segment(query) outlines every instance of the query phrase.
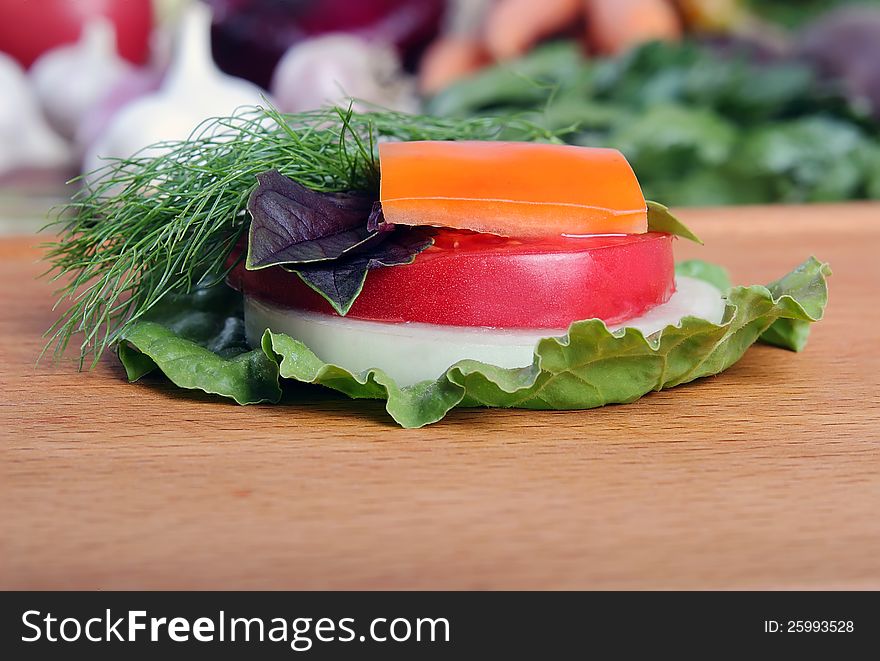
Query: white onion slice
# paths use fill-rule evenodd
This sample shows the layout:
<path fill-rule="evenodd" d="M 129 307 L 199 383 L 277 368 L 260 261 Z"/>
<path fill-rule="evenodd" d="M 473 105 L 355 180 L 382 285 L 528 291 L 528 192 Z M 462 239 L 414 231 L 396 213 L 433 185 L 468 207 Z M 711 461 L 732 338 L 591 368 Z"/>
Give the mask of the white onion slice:
<path fill-rule="evenodd" d="M 408 385 L 427 379 L 435 379 L 460 359 L 473 359 L 503 367 L 522 367 L 531 365 L 536 344 L 541 338 L 566 335 L 566 329 L 500 329 L 447 326 L 419 323 L 389 323 L 359 320 L 283 308 L 245 298 L 245 320 L 248 343 L 257 347 L 266 328 L 286 334 L 303 342 L 321 359 L 356 373 L 375 367 L 380 368 L 402 385 Z M 704 281 L 686 277 L 677 277 L 675 292 L 668 302 L 624 323 L 609 328 L 635 327 L 647 335 L 679 322 L 684 316 L 695 316 L 717 323 L 721 321 L 725 304 L 719 290 Z"/>

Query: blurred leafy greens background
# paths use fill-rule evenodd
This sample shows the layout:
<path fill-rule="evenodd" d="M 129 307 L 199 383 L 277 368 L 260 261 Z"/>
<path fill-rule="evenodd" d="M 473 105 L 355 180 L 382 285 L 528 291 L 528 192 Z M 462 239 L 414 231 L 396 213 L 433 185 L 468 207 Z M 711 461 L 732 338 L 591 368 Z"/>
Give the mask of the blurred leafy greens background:
<path fill-rule="evenodd" d="M 799 26 L 806 22 L 835 8 L 856 4 L 868 5 L 875 4 L 877 0 L 747 0 L 746 4 L 753 13 L 775 23 L 791 27 Z"/>
<path fill-rule="evenodd" d="M 626 154 L 638 174 L 646 196 L 673 205 L 696 205 L 833 201 L 880 196 L 880 131 L 867 112 L 850 103 L 841 90 L 819 80 L 813 70 L 804 63 L 695 42 L 681 44 L 651 43 L 617 58 L 588 60 L 574 43 L 556 42 L 539 48 L 517 61 L 485 70 L 444 90 L 428 102 L 429 113 L 460 118 L 473 114 L 523 114 L 552 130 L 565 130 L 565 139 L 572 144 L 617 147 Z"/>

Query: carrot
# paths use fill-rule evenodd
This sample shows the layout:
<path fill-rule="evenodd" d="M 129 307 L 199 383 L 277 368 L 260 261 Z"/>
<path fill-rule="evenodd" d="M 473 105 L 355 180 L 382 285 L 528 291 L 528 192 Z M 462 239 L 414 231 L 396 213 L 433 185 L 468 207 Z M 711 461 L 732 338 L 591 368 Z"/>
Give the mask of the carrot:
<path fill-rule="evenodd" d="M 463 36 L 447 36 L 436 39 L 429 47 L 421 61 L 419 69 L 419 83 L 422 93 L 429 95 L 435 94 L 456 80 L 473 73 L 489 63 L 490 59 L 485 49 L 477 39 Z"/>
<path fill-rule="evenodd" d="M 586 0 L 589 44 L 600 53 L 609 54 L 617 54 L 643 42 L 654 40 L 679 40 L 682 33 L 682 27 L 674 8 L 669 0 Z"/>
<path fill-rule="evenodd" d="M 635 175 L 622 154 L 616 150 L 541 143 L 424 141 L 420 142 L 387 142 L 379 145 L 381 180 L 380 198 L 386 220 L 392 224 L 442 226 L 515 237 L 554 236 L 565 234 L 641 233 L 647 232 L 646 204 Z"/>
<path fill-rule="evenodd" d="M 492 7 L 487 17 L 485 28 L 485 40 L 489 53 L 497 59 L 507 59 L 521 55 L 542 38 L 564 30 L 572 23 L 578 20 L 583 15 L 583 0 L 501 0 Z"/>

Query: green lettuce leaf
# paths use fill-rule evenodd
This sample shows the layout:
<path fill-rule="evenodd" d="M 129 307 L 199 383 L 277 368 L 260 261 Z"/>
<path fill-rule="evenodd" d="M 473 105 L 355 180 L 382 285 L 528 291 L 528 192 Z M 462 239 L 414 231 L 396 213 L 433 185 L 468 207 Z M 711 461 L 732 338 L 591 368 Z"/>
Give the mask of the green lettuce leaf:
<path fill-rule="evenodd" d="M 811 321 L 822 317 L 827 299 L 827 290 L 824 278 L 818 279 L 814 276 L 814 260 L 805 262 L 790 273 L 766 286 L 772 296 L 778 298 L 785 296 L 801 302 L 807 318 L 798 315 L 792 316 L 781 316 L 761 335 L 760 340 L 765 343 L 800 352 L 805 348 L 809 334 L 809 326 Z M 821 265 L 823 277 L 831 274 L 830 268 L 826 263 Z"/>
<path fill-rule="evenodd" d="M 686 225 L 671 213 L 667 207 L 659 203 L 651 201 L 647 201 L 647 222 L 649 231 L 663 232 L 684 238 L 703 245 L 703 243 L 696 234 L 691 231 Z"/>
<path fill-rule="evenodd" d="M 242 298 L 239 293 L 224 285 L 200 288 L 191 294 L 170 296 L 152 309 L 141 322 L 134 325 L 117 347 L 117 353 L 131 382 L 159 369 L 178 387 L 200 390 L 230 398 L 241 404 L 279 401 L 281 395 L 277 363 L 260 350 L 248 348 L 244 331 Z"/>
<path fill-rule="evenodd" d="M 827 300 L 828 266 L 811 257 L 791 273 L 767 286 L 730 287 L 726 292 L 727 306 L 720 325 L 693 316 L 648 337 L 635 329 L 608 330 L 600 319 L 574 322 L 565 337 L 540 340 L 531 366 L 510 370 L 467 359 L 457 363 L 438 379 L 401 388 L 379 368 L 356 374 L 323 362 L 303 343 L 286 335 L 265 331 L 260 348 L 248 351 L 228 328 L 236 326 L 235 317 L 218 313 L 213 320 L 202 311 L 199 323 L 184 324 L 189 308 L 185 300 L 173 301 L 128 332 L 118 354 L 133 381 L 152 362 L 176 384 L 230 397 L 241 403 L 281 400 L 278 377 L 329 387 L 353 398 L 385 399 L 387 411 L 399 425 L 410 428 L 437 422 L 456 406 L 482 406 L 539 409 L 585 409 L 612 403 L 629 403 L 650 392 L 721 372 L 739 360 L 748 347 L 758 340 L 795 350 L 803 348 L 808 324 L 821 319 Z M 703 262 L 692 261 L 681 264 L 677 271 L 719 285 L 727 284 L 725 271 Z M 225 343 L 216 340 L 225 330 L 229 337 Z M 219 353 L 208 347 L 224 346 Z"/>

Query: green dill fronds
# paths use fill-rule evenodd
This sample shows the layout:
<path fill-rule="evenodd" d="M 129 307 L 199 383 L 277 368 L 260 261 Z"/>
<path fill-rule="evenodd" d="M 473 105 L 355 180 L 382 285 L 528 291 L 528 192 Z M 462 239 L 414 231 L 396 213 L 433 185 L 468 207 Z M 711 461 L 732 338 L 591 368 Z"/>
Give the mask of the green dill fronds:
<path fill-rule="evenodd" d="M 57 292 L 61 316 L 47 332 L 46 350 L 52 349 L 59 358 L 74 337 L 80 337 L 80 367 L 90 355 L 94 364 L 131 324 L 171 293 L 187 293 L 206 277 L 221 279 L 228 273 L 227 258 L 249 225 L 246 202 L 260 172 L 274 169 L 317 191 L 377 190 L 379 176 L 376 147 L 379 140 L 554 140 L 554 135 L 527 121 L 515 118 L 443 119 L 386 111 L 360 113 L 335 107 L 286 116 L 273 109 L 249 108 L 231 117 L 207 120 L 188 140 L 160 145 L 167 151 L 160 157 L 148 156 L 151 147 L 127 159 L 115 159 L 89 176 L 50 226 L 59 234 L 56 241 L 47 245 L 48 276 L 62 284 Z"/>

